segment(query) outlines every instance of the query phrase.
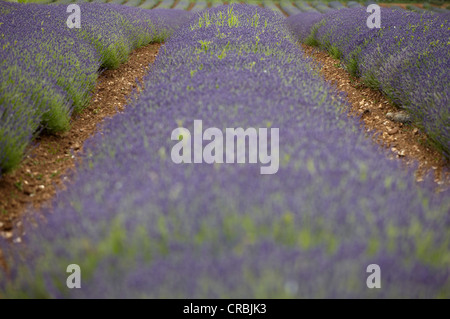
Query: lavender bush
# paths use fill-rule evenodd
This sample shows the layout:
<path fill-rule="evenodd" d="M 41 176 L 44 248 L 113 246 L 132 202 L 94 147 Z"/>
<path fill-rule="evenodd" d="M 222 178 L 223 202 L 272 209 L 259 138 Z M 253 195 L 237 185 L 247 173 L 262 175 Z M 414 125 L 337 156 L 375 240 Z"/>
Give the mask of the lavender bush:
<path fill-rule="evenodd" d="M 59 193 L 45 222 L 28 225 L 23 245 L 1 244 L 10 268 L 9 275 L 0 274 L 0 297 L 120 297 L 185 298 L 412 297 L 449 297 L 449 193 L 435 193 L 432 184 L 416 185 L 412 171 L 403 171 L 399 161 L 389 160 L 380 147 L 367 139 L 357 120 L 342 112 L 344 101 L 314 70 L 289 33 L 283 17 L 273 11 L 252 6 L 234 5 L 212 9 L 195 16 L 166 41 L 146 81 L 145 91 L 125 112 L 107 121 L 104 131 L 90 139 L 85 148 L 85 155 L 69 188 Z M 201 119 L 205 128 L 276 127 L 280 129 L 280 169 L 276 175 L 261 175 L 255 164 L 174 164 L 169 154 L 175 142 L 170 139 L 172 130 L 180 126 L 192 129 L 194 119 Z M 66 266 L 75 263 L 82 268 L 82 289 L 66 288 Z M 382 289 L 368 290 L 366 267 L 374 262 L 382 268 Z"/>
<path fill-rule="evenodd" d="M 316 18 L 302 13 L 288 20 L 292 31 L 302 41 L 325 48 L 334 56 L 343 60 L 352 74 L 362 77 L 368 85 L 381 90 L 398 106 L 407 110 L 412 116 L 416 124 L 420 126 L 447 158 L 450 158 L 450 75 L 447 71 L 450 61 L 450 42 L 448 42 L 449 26 L 449 15 L 427 13 L 421 14 L 400 10 L 381 9 L 381 29 L 369 29 L 366 25 L 367 14 L 364 9 L 342 9 Z"/>
<path fill-rule="evenodd" d="M 189 7 L 191 2 L 188 0 L 180 0 L 176 5 L 174 8 L 176 9 L 187 10 Z"/>
<path fill-rule="evenodd" d="M 127 59 L 129 53 L 135 48 L 153 41 L 162 41 L 190 14 L 179 10 L 157 10 L 151 11 L 114 5 L 108 5 L 89 3 L 79 3 L 82 13 L 82 28 L 69 29 L 66 24 L 67 14 L 65 5 L 57 5 L 19 4 L 0 1 L 0 72 L 1 76 L 0 93 L 0 172 L 10 171 L 19 163 L 26 147 L 40 126 L 52 133 L 69 129 L 70 116 L 73 111 L 80 111 L 88 102 L 97 77 L 97 72 L 100 67 L 114 68 Z"/>
<path fill-rule="evenodd" d="M 156 0 L 146 0 L 138 7 L 140 8 L 147 9 L 151 9 L 155 7 L 158 3 L 158 1 Z"/>
<path fill-rule="evenodd" d="M 318 13 L 320 12 L 316 9 L 312 7 L 306 2 L 302 0 L 295 0 L 294 2 L 299 9 L 303 12 L 313 12 Z"/>
<path fill-rule="evenodd" d="M 292 1 L 285 0 L 281 0 L 279 3 L 280 7 L 290 16 L 300 13 L 301 11 L 290 2 Z"/>
<path fill-rule="evenodd" d="M 193 12 L 198 12 L 207 9 L 208 5 L 206 1 L 204 0 L 196 0 L 195 3 L 194 7 L 190 10 Z"/>
<path fill-rule="evenodd" d="M 323 15 L 317 12 L 303 12 L 299 14 L 291 16 L 286 20 L 287 24 L 293 35 L 297 39 L 302 42 L 306 42 L 311 33 L 312 28 L 320 21 L 323 19 Z"/>
<path fill-rule="evenodd" d="M 277 12 L 281 14 L 283 14 L 278 6 L 276 6 L 274 2 L 271 0 L 263 0 L 262 3 L 262 4 L 264 7 L 265 8 L 270 9 Z"/>

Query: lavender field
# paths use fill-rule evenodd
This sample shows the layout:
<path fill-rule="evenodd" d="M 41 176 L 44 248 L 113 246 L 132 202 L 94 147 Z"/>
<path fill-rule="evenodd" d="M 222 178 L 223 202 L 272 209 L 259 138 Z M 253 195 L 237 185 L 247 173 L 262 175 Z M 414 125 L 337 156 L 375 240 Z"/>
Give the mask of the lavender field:
<path fill-rule="evenodd" d="M 77 31 L 65 28 L 65 5 L 23 5 L 0 2 L 1 87 L 0 104 L 0 163 L 3 170 L 11 166 L 13 151 L 17 159 L 39 129 L 65 129 L 70 114 L 84 106 L 100 68 L 113 68 L 122 63 L 133 48 L 157 41 L 165 41 L 145 80 L 145 88 L 123 112 L 107 120 L 102 132 L 87 140 L 82 157 L 67 189 L 58 192 L 49 208 L 28 215 L 21 245 L 0 240 L 8 271 L 0 271 L 0 298 L 450 298 L 450 190 L 438 192 L 431 175 L 419 184 L 414 178 L 414 168 L 405 168 L 399 160 L 388 159 L 387 151 L 370 140 L 356 117 L 347 116 L 347 100 L 320 76 L 297 42 L 309 40 L 336 53 L 361 76 L 408 110 L 447 156 L 449 149 L 448 56 L 448 21 L 445 13 L 433 15 L 384 11 L 390 24 L 377 31 L 355 27 L 358 9 L 323 10 L 329 13 L 310 12 L 294 2 L 283 4 L 294 14 L 288 19 L 279 11 L 259 6 L 236 4 L 191 10 L 138 9 L 114 4 L 81 3 L 86 26 Z M 183 127 L 194 133 L 196 119 L 206 128 L 279 128 L 279 147 L 273 134 L 265 148 L 279 154 L 278 170 L 273 174 L 261 175 L 259 163 L 174 163 L 172 154 L 173 146 L 187 135 L 172 137 L 174 129 Z M 82 269 L 82 289 L 68 289 L 66 267 L 77 263 Z M 381 266 L 382 288 L 368 289 L 366 267 L 372 263 Z M 23 27 L 31 36 L 16 32 Z M 62 12 L 62 22 L 55 18 Z"/>
<path fill-rule="evenodd" d="M 380 29 L 364 27 L 367 17 L 364 8 L 334 10 L 324 15 L 312 13 L 300 13 L 287 19 L 293 35 L 301 41 L 324 48 L 337 58 L 342 60 L 352 74 L 362 77 L 367 85 L 382 91 L 400 107 L 408 111 L 415 123 L 422 128 L 446 157 L 450 159 L 450 71 L 450 40 L 450 13 L 418 13 L 401 10 L 381 9 L 382 25 Z"/>
<path fill-rule="evenodd" d="M 80 112 L 88 102 L 100 68 L 115 68 L 126 60 L 128 55 L 133 49 L 149 43 L 163 41 L 180 24 L 190 15 L 185 11 L 158 9 L 152 11 L 115 5 L 107 5 L 80 3 L 83 14 L 83 28 L 68 28 L 66 24 L 67 14 L 65 5 L 51 6 L 36 4 L 21 5 L 2 1 L 0 8 L 0 45 L 2 49 L 0 56 L 1 85 L 2 93 L 0 97 L 0 173 L 11 171 L 19 164 L 25 150 L 38 130 L 44 129 L 50 132 L 62 132 L 68 130 L 70 117 L 73 112 Z"/>

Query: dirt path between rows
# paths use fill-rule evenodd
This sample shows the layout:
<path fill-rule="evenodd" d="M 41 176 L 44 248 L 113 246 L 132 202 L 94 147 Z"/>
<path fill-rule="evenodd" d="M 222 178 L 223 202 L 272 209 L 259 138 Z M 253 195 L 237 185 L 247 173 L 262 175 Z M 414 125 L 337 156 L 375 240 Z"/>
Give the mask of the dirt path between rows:
<path fill-rule="evenodd" d="M 17 243 L 21 242 L 21 238 L 17 236 L 13 239 L 13 229 L 20 227 L 22 214 L 30 207 L 37 209 L 43 204 L 50 202 L 57 190 L 62 188 L 70 172 L 75 166 L 76 161 L 83 149 L 83 142 L 99 130 L 99 126 L 106 117 L 110 117 L 123 110 L 128 98 L 133 90 L 139 90 L 143 76 L 148 73 L 150 65 L 154 62 L 161 44 L 150 44 L 131 53 L 128 61 L 115 70 L 106 70 L 100 75 L 90 103 L 81 113 L 72 118 L 71 128 L 68 132 L 57 135 L 42 135 L 38 137 L 21 164 L 14 172 L 4 175 L 0 180 L 0 235 Z"/>
<path fill-rule="evenodd" d="M 436 183 L 440 184 L 440 189 L 449 187 L 450 181 L 449 163 L 430 143 L 428 137 L 417 128 L 412 125 L 394 122 L 386 117 L 387 113 L 400 112 L 380 91 L 369 88 L 363 84 L 361 80 L 352 76 L 340 65 L 340 61 L 335 59 L 322 50 L 302 44 L 303 49 L 308 57 L 312 58 L 322 76 L 340 91 L 346 95 L 351 107 L 348 115 L 361 117 L 361 122 L 367 132 L 377 143 L 391 150 L 391 158 L 401 158 L 406 165 L 413 165 L 418 162 L 416 177 L 417 182 L 422 181 L 424 174 L 432 172 Z"/>

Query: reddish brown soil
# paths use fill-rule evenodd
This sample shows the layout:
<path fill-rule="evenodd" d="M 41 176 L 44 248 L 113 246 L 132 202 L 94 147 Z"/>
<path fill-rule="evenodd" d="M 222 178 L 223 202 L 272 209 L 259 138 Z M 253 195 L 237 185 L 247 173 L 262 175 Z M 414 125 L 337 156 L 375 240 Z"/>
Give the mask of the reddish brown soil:
<path fill-rule="evenodd" d="M 435 181 L 443 187 L 450 185 L 450 176 L 449 171 L 450 163 L 435 149 L 431 145 L 427 136 L 414 126 L 405 124 L 392 122 L 385 117 L 388 112 L 397 112 L 400 110 L 391 103 L 380 91 L 369 88 L 364 85 L 360 79 L 352 77 L 347 71 L 340 66 L 340 62 L 329 55 L 325 52 L 303 44 L 302 46 L 308 57 L 312 58 L 318 67 L 319 71 L 326 80 L 331 82 L 338 90 L 344 92 L 351 105 L 348 115 L 361 117 L 361 122 L 364 126 L 367 132 L 374 136 L 374 140 L 383 146 L 390 149 L 393 157 L 402 158 L 407 165 L 418 163 L 419 167 L 416 176 L 418 181 L 421 181 L 423 174 L 430 171 L 434 171 L 435 175 Z"/>
<path fill-rule="evenodd" d="M 36 145 L 28 150 L 28 154 L 19 167 L 13 172 L 4 176 L 0 180 L 0 236 L 19 242 L 21 238 L 12 238 L 13 234 L 12 229 L 21 225 L 20 218 L 24 211 L 29 207 L 39 208 L 42 204 L 48 202 L 54 196 L 56 189 L 61 188 L 69 173 L 74 167 L 78 154 L 82 152 L 84 141 L 98 131 L 98 124 L 102 124 L 103 118 L 110 117 L 123 110 L 129 96 L 133 89 L 139 90 L 140 83 L 136 82 L 137 77 L 141 82 L 143 77 L 148 71 L 149 65 L 153 63 L 158 52 L 160 44 L 151 44 L 134 51 L 130 56 L 128 61 L 115 70 L 107 70 L 100 75 L 90 103 L 79 115 L 73 117 L 70 130 L 64 134 L 39 136 L 36 140 Z"/>

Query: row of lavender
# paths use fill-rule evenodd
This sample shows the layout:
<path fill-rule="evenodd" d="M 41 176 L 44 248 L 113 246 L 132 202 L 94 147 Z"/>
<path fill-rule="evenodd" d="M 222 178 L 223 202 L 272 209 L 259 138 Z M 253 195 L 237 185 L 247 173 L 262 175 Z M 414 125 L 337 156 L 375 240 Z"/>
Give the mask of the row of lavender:
<path fill-rule="evenodd" d="M 68 27 L 66 23 L 68 16 L 65 5 L 50 6 L 33 4 L 27 5 L 0 1 L 0 86 L 0 173 L 12 170 L 20 161 L 26 148 L 40 128 L 53 132 L 66 131 L 69 126 L 71 113 L 82 109 L 88 102 L 97 78 L 97 72 L 100 67 L 115 68 L 126 59 L 131 50 L 150 42 L 165 39 L 189 14 L 183 11 L 160 10 L 150 11 L 113 5 L 105 5 L 84 3 L 80 4 L 82 15 L 82 25 L 80 29 Z"/>
<path fill-rule="evenodd" d="M 450 72 L 450 61 L 449 22 L 450 14 L 419 14 L 411 12 L 385 9 L 381 9 L 381 29 L 371 29 L 366 26 L 368 14 L 364 9 L 344 9 L 323 15 L 311 13 L 303 13 L 289 18 L 288 23 L 292 32 L 301 41 L 324 48 L 337 58 L 341 59 L 353 75 L 360 76 L 369 86 L 381 90 L 396 104 L 410 113 L 414 122 L 422 128 L 446 157 L 450 159 Z"/>
<path fill-rule="evenodd" d="M 104 131 L 87 142 L 84 158 L 69 189 L 59 193 L 45 223 L 37 221 L 38 227 L 28 225 L 23 247 L 2 243 L 9 267 L 8 275 L 0 274 L 0 297 L 168 297 L 172 298 L 327 297 L 449 297 L 449 284 L 450 198 L 447 193 L 435 194 L 430 184 L 417 186 L 412 171 L 404 172 L 399 162 L 390 160 L 379 147 L 366 138 L 357 121 L 341 111 L 345 103 L 330 86 L 316 73 L 289 34 L 284 18 L 271 11 L 252 6 L 235 5 L 208 10 L 174 33 L 160 51 L 141 97 L 122 113 L 107 122 Z M 270 150 L 279 149 L 279 171 L 273 175 L 261 175 L 259 164 L 175 164 L 170 155 L 177 141 L 172 140 L 173 130 L 182 126 L 194 133 L 193 120 L 203 120 L 203 130 L 214 127 L 223 132 L 228 128 L 279 128 L 279 148 L 275 147 L 272 132 L 269 137 Z M 366 266 L 376 263 L 382 269 L 382 289 L 372 290 L 366 286 Z M 79 264 L 82 272 L 82 289 L 67 289 L 68 264 Z M 206 148 L 201 136 L 191 143 Z M 214 154 L 221 154 L 218 145 Z"/>

